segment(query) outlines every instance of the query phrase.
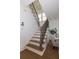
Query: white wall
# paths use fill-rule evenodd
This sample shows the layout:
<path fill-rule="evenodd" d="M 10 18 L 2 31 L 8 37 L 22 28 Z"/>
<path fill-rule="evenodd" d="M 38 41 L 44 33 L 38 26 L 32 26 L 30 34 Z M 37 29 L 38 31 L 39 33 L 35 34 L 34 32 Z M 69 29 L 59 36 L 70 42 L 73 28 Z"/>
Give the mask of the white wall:
<path fill-rule="evenodd" d="M 57 18 L 59 15 L 59 0 L 39 0 L 42 7 L 42 8 L 46 14 L 48 18 L 49 17 L 53 17 Z"/>
<path fill-rule="evenodd" d="M 49 27 L 50 29 L 54 29 L 57 28 L 57 32 L 59 33 L 59 19 L 52 18 L 50 19 L 49 20 Z"/>
<path fill-rule="evenodd" d="M 26 6 L 30 4 L 36 0 L 20 0 L 20 3 Z"/>
<path fill-rule="evenodd" d="M 32 37 L 33 35 L 37 30 L 38 29 L 37 24 L 32 14 L 30 9 L 28 8 L 30 7 L 27 7 L 22 4 L 20 4 L 20 21 L 22 22 L 23 21 L 24 22 L 24 26 L 21 26 L 20 29 L 20 50 L 22 51 L 25 47 L 26 44 L 28 44 L 28 42 Z"/>
<path fill-rule="evenodd" d="M 59 32 L 59 0 L 39 0 L 43 10 L 44 10 L 45 13 L 49 21 L 49 25 L 50 29 L 55 28 L 56 27 Z"/>

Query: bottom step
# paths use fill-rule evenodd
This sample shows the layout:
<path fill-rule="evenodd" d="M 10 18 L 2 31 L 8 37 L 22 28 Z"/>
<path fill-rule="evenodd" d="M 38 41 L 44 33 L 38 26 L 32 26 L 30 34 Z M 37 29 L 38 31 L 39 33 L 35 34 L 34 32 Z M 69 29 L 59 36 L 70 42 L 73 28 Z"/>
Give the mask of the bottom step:
<path fill-rule="evenodd" d="M 26 50 L 27 49 L 41 56 L 43 56 L 44 52 L 45 52 L 46 48 L 43 49 L 43 51 L 37 50 L 28 46 L 26 46 Z"/>
<path fill-rule="evenodd" d="M 40 46 L 38 46 L 31 44 L 26 45 L 28 46 L 37 50 L 38 50 L 43 51 L 44 48 L 42 46 L 41 50 L 40 50 Z"/>

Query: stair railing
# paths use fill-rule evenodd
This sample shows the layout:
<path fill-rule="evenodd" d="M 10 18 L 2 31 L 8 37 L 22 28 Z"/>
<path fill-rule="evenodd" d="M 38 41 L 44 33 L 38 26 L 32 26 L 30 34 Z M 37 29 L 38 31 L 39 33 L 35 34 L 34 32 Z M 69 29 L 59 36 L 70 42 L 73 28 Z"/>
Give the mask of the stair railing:
<path fill-rule="evenodd" d="M 49 25 L 49 21 L 47 19 L 41 28 L 40 31 L 41 31 L 40 36 L 40 50 L 42 50 L 42 45 L 44 41 L 45 37 L 45 35 L 47 28 Z"/>

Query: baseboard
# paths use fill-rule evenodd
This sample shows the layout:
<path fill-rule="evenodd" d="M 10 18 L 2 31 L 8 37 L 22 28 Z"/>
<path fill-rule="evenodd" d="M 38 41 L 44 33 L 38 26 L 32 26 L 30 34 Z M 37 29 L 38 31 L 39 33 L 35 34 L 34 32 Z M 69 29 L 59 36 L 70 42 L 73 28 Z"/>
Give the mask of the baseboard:
<path fill-rule="evenodd" d="M 24 47 L 20 49 L 20 52 L 24 51 L 26 48 Z"/>
<path fill-rule="evenodd" d="M 26 43 L 24 47 L 20 48 L 20 52 L 24 51 L 26 48 L 26 46 L 29 42 L 28 40 L 27 44 Z"/>

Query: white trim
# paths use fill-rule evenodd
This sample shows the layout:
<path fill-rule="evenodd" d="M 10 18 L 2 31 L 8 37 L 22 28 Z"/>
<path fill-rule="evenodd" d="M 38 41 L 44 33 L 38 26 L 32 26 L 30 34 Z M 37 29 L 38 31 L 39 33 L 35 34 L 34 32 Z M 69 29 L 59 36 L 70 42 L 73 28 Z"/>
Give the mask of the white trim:
<path fill-rule="evenodd" d="M 37 50 L 33 48 L 26 46 L 26 50 L 27 49 L 41 56 L 43 56 L 44 53 L 46 49 L 46 47 L 42 50 L 44 51 Z"/>
<path fill-rule="evenodd" d="M 32 40 L 40 41 L 40 39 L 38 38 L 32 38 Z M 44 43 L 45 41 L 47 39 L 44 39 Z"/>
<path fill-rule="evenodd" d="M 26 49 L 25 45 L 24 47 L 20 48 L 20 52 L 21 52 Z"/>
<path fill-rule="evenodd" d="M 26 49 L 26 45 L 30 43 L 28 42 L 30 41 L 26 41 L 27 44 L 25 44 L 25 47 L 24 45 L 21 49 L 20 47 L 20 52 L 21 52 Z"/>

